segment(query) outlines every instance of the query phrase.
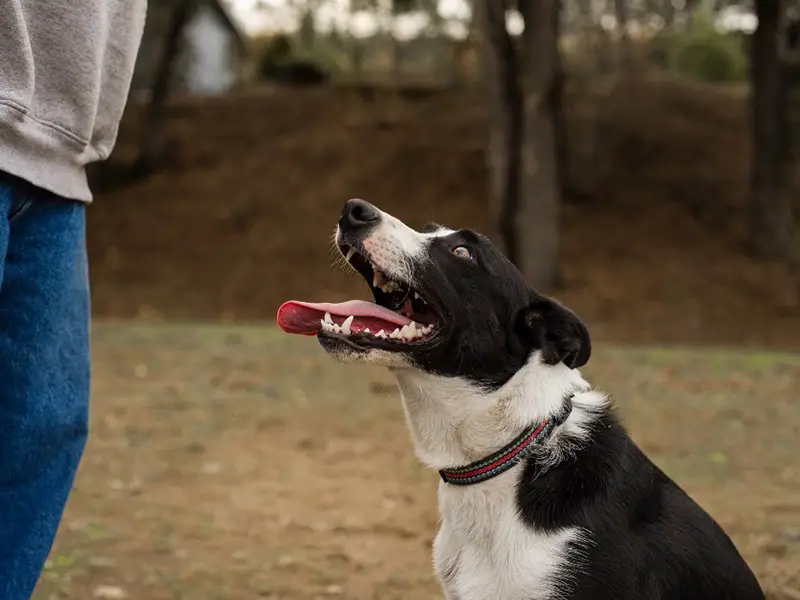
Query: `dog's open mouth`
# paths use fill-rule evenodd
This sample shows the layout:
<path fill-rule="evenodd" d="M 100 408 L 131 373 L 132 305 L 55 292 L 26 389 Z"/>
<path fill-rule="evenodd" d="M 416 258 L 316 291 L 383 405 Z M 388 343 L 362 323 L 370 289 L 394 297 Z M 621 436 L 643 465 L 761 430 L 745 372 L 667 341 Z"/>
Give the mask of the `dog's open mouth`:
<path fill-rule="evenodd" d="M 285 332 L 295 334 L 332 336 L 346 339 L 357 346 L 375 347 L 392 350 L 426 342 L 435 333 L 437 318 L 430 304 L 410 284 L 389 277 L 360 252 L 346 245 L 339 245 L 339 249 L 347 262 L 370 284 L 375 302 L 353 300 L 341 303 L 314 303 L 291 301 L 284 303 L 278 311 L 278 324 Z"/>

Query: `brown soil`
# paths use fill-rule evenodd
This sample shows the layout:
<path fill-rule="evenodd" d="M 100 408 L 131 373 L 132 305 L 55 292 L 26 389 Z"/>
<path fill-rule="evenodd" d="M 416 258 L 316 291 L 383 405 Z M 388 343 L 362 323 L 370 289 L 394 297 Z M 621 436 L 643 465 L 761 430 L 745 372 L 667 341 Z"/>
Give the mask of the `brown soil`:
<path fill-rule="evenodd" d="M 174 143 L 172 162 L 165 171 L 130 187 L 100 193 L 89 213 L 95 311 L 98 316 L 183 319 L 272 320 L 279 302 L 290 298 L 337 299 L 368 293 L 361 282 L 330 268 L 330 234 L 343 201 L 361 196 L 415 225 L 433 219 L 450 225 L 487 229 L 484 109 L 479 95 L 446 93 L 403 99 L 384 92 L 371 103 L 344 89 L 302 91 L 261 90 L 226 99 L 176 104 L 170 108 L 169 131 Z M 797 284 L 784 267 L 755 262 L 745 254 L 741 222 L 747 183 L 748 151 L 743 94 L 666 82 L 647 82 L 606 89 L 574 90 L 569 101 L 578 187 L 590 193 L 580 202 L 564 207 L 562 263 L 566 286 L 556 294 L 585 318 L 598 339 L 631 342 L 739 344 L 800 348 L 800 310 L 797 305 Z M 109 171 L 132 160 L 138 136 L 138 111 L 132 107 Z"/>
<path fill-rule="evenodd" d="M 435 494 L 438 477 L 415 460 L 392 379 L 384 369 L 340 366 L 327 358 L 313 339 L 281 335 L 275 329 L 159 326 L 150 328 L 102 324 L 95 329 L 92 435 L 56 545 L 34 599 L 39 600 L 139 599 L 144 600 L 431 600 L 442 597 L 432 572 L 430 553 L 438 522 Z M 727 530 L 772 600 L 800 599 L 800 471 L 797 460 L 800 407 L 797 401 L 800 361 L 795 355 L 623 350 L 600 345 L 585 372 L 588 378 L 618 399 L 620 411 L 638 444 Z"/>

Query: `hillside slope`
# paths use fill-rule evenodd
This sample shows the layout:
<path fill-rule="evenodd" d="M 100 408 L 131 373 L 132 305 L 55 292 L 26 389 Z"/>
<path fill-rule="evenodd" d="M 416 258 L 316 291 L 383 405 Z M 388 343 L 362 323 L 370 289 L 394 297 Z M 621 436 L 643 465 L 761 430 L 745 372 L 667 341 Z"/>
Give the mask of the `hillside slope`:
<path fill-rule="evenodd" d="M 99 316 L 184 319 L 271 320 L 282 299 L 339 299 L 368 293 L 361 281 L 330 268 L 330 235 L 342 203 L 349 197 L 363 197 L 415 225 L 432 219 L 451 225 L 486 229 L 486 172 L 483 153 L 485 129 L 480 95 L 442 94 L 415 100 L 386 96 L 369 103 L 342 89 L 259 91 L 214 101 L 177 103 L 170 108 L 169 128 L 175 145 L 171 168 L 137 185 L 99 193 L 89 213 L 95 313 Z M 795 303 L 796 287 L 781 266 L 761 264 L 746 257 L 741 234 L 741 207 L 747 187 L 748 154 L 744 98 L 739 95 L 661 82 L 572 94 L 570 98 L 576 178 L 592 190 L 591 197 L 563 209 L 563 288 L 556 295 L 584 316 L 598 339 L 626 342 L 737 344 L 800 348 L 800 312 Z M 110 168 L 131 161 L 137 142 L 139 110 L 130 109 Z"/>

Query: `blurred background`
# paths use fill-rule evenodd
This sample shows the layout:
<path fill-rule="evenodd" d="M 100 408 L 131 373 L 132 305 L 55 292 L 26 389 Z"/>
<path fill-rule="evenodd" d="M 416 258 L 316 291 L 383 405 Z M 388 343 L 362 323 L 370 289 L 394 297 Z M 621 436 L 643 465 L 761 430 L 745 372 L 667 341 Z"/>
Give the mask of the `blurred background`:
<path fill-rule="evenodd" d="M 278 305 L 288 299 L 339 301 L 369 295 L 361 279 L 332 268 L 330 237 L 344 200 L 360 196 L 417 227 L 430 220 L 489 233 L 538 289 L 555 295 L 585 319 L 597 344 L 586 376 L 615 397 L 635 440 L 728 530 L 773 600 L 800 600 L 800 258 L 795 216 L 800 205 L 800 2 L 789 0 L 165 0 L 151 3 L 129 102 L 114 154 L 90 172 L 96 198 L 88 213 L 95 324 L 92 436 L 58 540 L 37 592 L 36 599 L 441 599 L 430 565 L 430 544 L 437 528 L 436 477 L 414 459 L 391 377 L 381 370 L 335 366 L 311 339 L 283 336 L 272 326 Z"/>

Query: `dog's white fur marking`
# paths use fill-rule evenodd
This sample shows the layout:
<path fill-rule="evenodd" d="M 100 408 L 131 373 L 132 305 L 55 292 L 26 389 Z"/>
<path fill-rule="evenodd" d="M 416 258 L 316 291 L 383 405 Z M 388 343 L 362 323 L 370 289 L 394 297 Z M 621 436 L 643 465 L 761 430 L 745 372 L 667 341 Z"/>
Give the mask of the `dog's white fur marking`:
<path fill-rule="evenodd" d="M 567 393 L 582 390 L 575 398 L 576 408 L 568 421 L 550 437 L 550 445 L 556 446 L 561 433 L 568 431 L 579 438 L 587 419 L 581 415 L 580 407 L 588 402 L 593 405 L 605 397 L 595 392 L 589 393 L 589 385 L 578 372 L 560 364 L 549 366 L 541 362 L 540 353 L 536 352 L 522 368 L 500 389 L 488 393 L 476 385 L 457 378 L 436 376 L 417 370 L 396 370 L 396 374 L 417 453 L 422 462 L 434 469 L 452 468 L 466 464 L 484 457 L 499 449 L 532 423 L 558 412 Z"/>
<path fill-rule="evenodd" d="M 433 546 L 434 568 L 447 597 L 463 600 L 551 600 L 559 597 L 554 575 L 564 571 L 567 547 L 570 542 L 582 544 L 586 534 L 577 528 L 564 529 L 556 533 L 535 532 L 520 521 L 515 503 L 515 489 L 520 470 L 514 469 L 478 486 L 455 489 L 440 489 L 439 504 L 442 522 Z"/>
<path fill-rule="evenodd" d="M 416 452 L 422 462 L 435 469 L 458 467 L 484 457 L 499 449 L 530 424 L 557 412 L 567 394 L 579 390 L 573 398 L 573 411 L 568 420 L 555 431 L 542 448 L 538 460 L 557 462 L 565 451 L 585 437 L 594 413 L 603 408 L 609 400 L 603 395 L 590 389 L 580 373 L 561 364 L 549 366 L 542 363 L 538 353 L 534 353 L 528 363 L 500 389 L 490 393 L 459 379 L 440 377 L 409 369 L 395 370 Z M 521 521 L 517 511 L 515 494 L 522 468 L 516 467 L 502 475 L 473 486 L 452 486 L 441 482 L 438 495 L 442 524 L 434 544 L 434 565 L 447 597 L 462 600 L 488 600 L 499 598 L 510 600 L 551 600 L 559 598 L 553 576 L 565 573 L 566 552 L 570 543 L 581 546 L 592 542 L 589 533 L 573 527 L 553 533 L 535 531 Z M 581 565 L 570 565 L 566 571 L 575 571 Z M 565 444 L 565 434 L 572 439 Z"/>

